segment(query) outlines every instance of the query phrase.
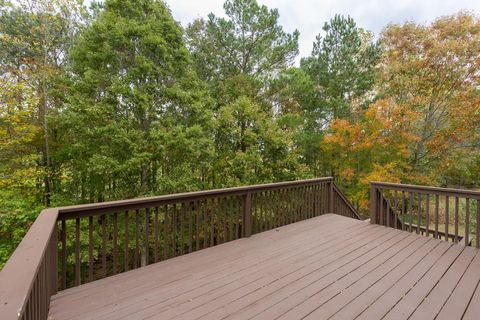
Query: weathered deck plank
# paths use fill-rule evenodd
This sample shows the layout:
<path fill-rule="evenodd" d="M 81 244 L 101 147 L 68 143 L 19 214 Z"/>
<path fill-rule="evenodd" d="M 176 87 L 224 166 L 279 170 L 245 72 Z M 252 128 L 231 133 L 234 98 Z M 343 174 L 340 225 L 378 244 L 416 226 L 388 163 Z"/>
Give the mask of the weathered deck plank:
<path fill-rule="evenodd" d="M 328 214 L 227 243 L 66 290 L 52 297 L 50 319 L 225 319 L 274 319 L 278 318 L 291 319 L 311 318 L 362 319 L 402 319 L 430 312 L 429 317 L 451 317 L 478 315 L 470 311 L 479 307 L 480 256 L 477 249 L 463 247 L 409 233 L 339 216 Z"/>

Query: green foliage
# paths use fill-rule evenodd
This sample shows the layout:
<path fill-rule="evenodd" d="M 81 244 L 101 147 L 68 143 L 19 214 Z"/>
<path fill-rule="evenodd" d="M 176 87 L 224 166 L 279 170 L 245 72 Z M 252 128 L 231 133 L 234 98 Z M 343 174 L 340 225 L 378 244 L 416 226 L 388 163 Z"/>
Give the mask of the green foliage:
<path fill-rule="evenodd" d="M 337 15 L 323 26 L 324 37 L 318 34 L 310 58 L 302 59 L 301 66 L 312 78 L 315 83 L 317 103 L 327 110 L 329 119 L 348 117 L 355 108 L 365 108 L 369 104 L 368 94 L 374 85 L 376 65 L 380 56 L 380 46 L 374 42 L 372 34 L 358 28 L 351 17 L 346 18 L 341 15 Z"/>

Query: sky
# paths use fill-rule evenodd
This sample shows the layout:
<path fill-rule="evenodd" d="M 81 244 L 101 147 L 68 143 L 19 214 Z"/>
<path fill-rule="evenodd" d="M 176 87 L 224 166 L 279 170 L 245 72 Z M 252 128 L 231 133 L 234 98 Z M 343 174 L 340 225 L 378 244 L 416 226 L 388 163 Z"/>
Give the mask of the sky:
<path fill-rule="evenodd" d="M 358 26 L 371 31 L 378 35 L 384 26 L 393 23 L 402 23 L 406 21 L 414 21 L 420 23 L 429 23 L 437 17 L 446 15 L 465 10 L 480 14 L 480 0 L 256 0 L 261 4 L 265 5 L 270 8 L 278 8 L 280 16 L 280 23 L 286 32 L 292 33 L 296 28 L 300 31 L 299 48 L 299 55 L 296 61 L 298 63 L 300 57 L 308 56 L 311 52 L 315 37 L 321 30 L 325 22 L 337 14 L 350 15 L 356 22 Z M 223 8 L 224 0 L 165 0 L 172 11 L 173 17 L 185 27 L 196 18 L 205 17 L 211 12 L 218 16 L 224 15 Z"/>

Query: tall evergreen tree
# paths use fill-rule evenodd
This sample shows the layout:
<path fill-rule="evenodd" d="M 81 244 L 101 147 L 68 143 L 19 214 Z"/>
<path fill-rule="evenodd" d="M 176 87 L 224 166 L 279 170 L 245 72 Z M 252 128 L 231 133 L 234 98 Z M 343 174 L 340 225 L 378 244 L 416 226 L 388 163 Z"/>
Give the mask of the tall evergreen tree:
<path fill-rule="evenodd" d="M 281 72 L 291 65 L 298 52 L 298 30 L 287 34 L 278 22 L 279 16 L 278 10 L 259 5 L 256 0 L 227 0 L 224 5 L 226 19 L 209 14 L 208 20 L 198 19 L 187 27 L 187 36 L 188 46 L 194 59 L 197 72 L 201 78 L 208 82 L 214 102 L 216 125 L 215 137 L 216 157 L 212 179 L 216 185 L 227 185 L 295 178 L 299 169 L 296 152 L 291 133 L 283 129 L 277 117 L 271 88 L 272 80 L 278 77 Z"/>
<path fill-rule="evenodd" d="M 71 130 L 72 141 L 65 153 L 71 167 L 72 187 L 81 198 L 91 201 L 127 197 L 155 192 L 201 188 L 200 176 L 208 163 L 210 139 L 208 129 L 211 116 L 206 106 L 210 100 L 192 69 L 189 53 L 184 44 L 182 28 L 173 19 L 168 9 L 162 1 L 150 0 L 106 0 L 97 17 L 76 42 L 71 54 L 74 83 L 70 107 L 63 120 Z"/>
<path fill-rule="evenodd" d="M 372 40 L 372 35 L 362 29 L 358 28 L 352 18 L 337 15 L 323 26 L 324 35 L 317 35 L 311 56 L 301 61 L 301 66 L 312 78 L 316 84 L 317 108 L 327 109 L 328 120 L 350 116 L 353 108 L 367 108 L 369 100 L 368 94 L 374 85 L 376 65 L 380 56 L 380 46 Z"/>

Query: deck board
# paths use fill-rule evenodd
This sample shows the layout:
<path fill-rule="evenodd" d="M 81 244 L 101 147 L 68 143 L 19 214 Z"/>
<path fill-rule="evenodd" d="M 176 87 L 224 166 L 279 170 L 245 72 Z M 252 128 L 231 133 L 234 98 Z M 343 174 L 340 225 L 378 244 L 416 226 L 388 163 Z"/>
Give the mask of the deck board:
<path fill-rule="evenodd" d="M 49 319 L 252 319 L 356 319 L 405 319 L 409 317 L 452 318 L 475 318 L 480 298 L 480 256 L 477 249 L 467 248 L 418 235 L 331 214 L 327 214 L 196 252 L 63 291 L 52 297 Z"/>

